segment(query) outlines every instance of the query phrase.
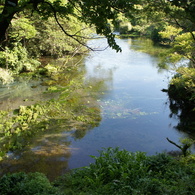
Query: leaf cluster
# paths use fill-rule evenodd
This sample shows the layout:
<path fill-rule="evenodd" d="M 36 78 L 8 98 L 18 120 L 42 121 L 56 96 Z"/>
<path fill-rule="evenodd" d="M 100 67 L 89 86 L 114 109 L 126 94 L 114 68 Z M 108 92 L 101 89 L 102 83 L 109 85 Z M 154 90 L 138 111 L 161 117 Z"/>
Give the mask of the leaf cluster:
<path fill-rule="evenodd" d="M 177 69 L 177 73 L 171 80 L 168 88 L 168 92 L 170 103 L 170 109 L 172 113 L 170 116 L 172 117 L 173 115 L 179 118 L 180 120 L 179 124 L 177 125 L 177 129 L 184 132 L 193 133 L 195 129 L 194 116 L 195 118 L 195 72 L 194 68 L 182 67 L 181 67 Z"/>
<path fill-rule="evenodd" d="M 117 148 L 109 148 L 99 152 L 101 156 L 97 157 L 91 156 L 95 159 L 95 163 L 91 164 L 87 167 L 75 170 L 68 175 L 65 175 L 56 181 L 56 185 L 64 192 L 70 194 L 117 194 L 115 195 L 124 194 L 184 194 L 193 193 L 194 189 L 194 182 L 193 178 L 195 177 L 193 167 L 187 166 L 175 160 L 171 157 L 163 153 L 152 156 L 146 156 L 146 154 L 141 152 L 132 153 L 125 150 L 120 150 Z"/>
<path fill-rule="evenodd" d="M 136 0 L 131 1 L 119 0 L 114 1 L 108 0 L 92 0 L 94 1 L 86 0 L 79 1 L 75 0 L 63 1 L 64 0 L 42 1 L 35 0 L 31 1 L 23 0 L 25 1 L 19 1 L 18 5 L 15 9 L 15 13 L 20 13 L 24 10 L 27 14 L 32 13 L 31 15 L 36 12 L 40 17 L 46 20 L 51 17 L 54 17 L 59 26 L 67 36 L 71 37 L 79 43 L 83 43 L 78 40 L 78 37 L 73 34 L 69 34 L 67 30 L 62 27 L 58 20 L 58 17 L 62 17 L 68 19 L 72 16 L 76 17 L 78 20 L 82 21 L 91 26 L 95 26 L 97 34 L 101 34 L 105 36 L 108 40 L 108 45 L 117 51 L 121 51 L 121 50 L 114 40 L 114 36 L 110 27 L 110 26 L 116 22 L 115 20 L 120 12 L 126 12 L 134 9 L 134 4 L 140 1 Z M 2 14 L 2 20 L 4 17 L 2 12 Z"/>
<path fill-rule="evenodd" d="M 20 173 L 8 174 L 1 177 L 0 182 L 0 191 L 1 195 L 5 195 L 9 194 L 16 195 L 20 194 L 25 195 L 59 195 L 61 194 L 58 190 L 57 188 L 53 187 L 45 175 L 41 173 L 30 173 L 28 174 L 21 172 Z"/>
<path fill-rule="evenodd" d="M 24 47 L 19 43 L 14 43 L 11 48 L 7 47 L 6 47 L 4 51 L 0 51 L 0 67 L 10 70 L 12 70 L 13 73 L 19 73 L 23 71 L 34 71 L 40 64 L 41 63 L 34 59 L 29 57 L 26 48 Z"/>
<path fill-rule="evenodd" d="M 144 153 L 140 152 L 133 153 L 125 150 L 119 150 L 119 148 L 108 148 L 98 152 L 101 154 L 98 157 L 92 156 L 95 160 L 95 162 L 86 167 L 77 169 L 60 177 L 52 183 L 49 182 L 45 175 L 38 173 L 31 173 L 27 174 L 22 172 L 18 173 L 4 175 L 4 176 L 0 178 L 0 192 L 2 195 L 11 194 L 29 194 L 27 195 L 36 194 L 60 194 L 80 194 L 78 195 L 86 194 L 94 195 L 103 194 L 113 195 L 126 194 L 130 194 L 134 195 L 139 194 L 157 194 L 161 195 L 168 194 L 166 195 L 177 194 L 193 194 L 195 189 L 194 184 L 195 175 L 194 168 L 194 156 L 188 156 L 188 158 L 177 160 L 164 153 L 157 154 L 152 156 L 148 156 Z"/>
<path fill-rule="evenodd" d="M 193 68 L 181 67 L 177 69 L 177 73 L 172 79 L 170 82 L 170 84 L 168 90 L 169 97 L 175 101 L 181 109 L 183 108 L 184 110 L 184 104 L 186 107 L 186 109 L 193 111 L 195 108 L 195 69 Z"/>

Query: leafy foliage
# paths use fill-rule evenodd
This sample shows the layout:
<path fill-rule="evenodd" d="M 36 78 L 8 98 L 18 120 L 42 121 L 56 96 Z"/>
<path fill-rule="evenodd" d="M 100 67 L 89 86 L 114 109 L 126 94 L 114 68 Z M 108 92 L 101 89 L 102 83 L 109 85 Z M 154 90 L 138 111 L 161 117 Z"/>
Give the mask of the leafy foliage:
<path fill-rule="evenodd" d="M 12 25 L 10 34 L 11 38 L 19 41 L 32 38 L 35 37 L 37 32 L 35 28 L 32 24 L 32 20 L 31 22 L 28 18 L 20 17 L 22 18 L 15 19 L 12 21 Z"/>
<path fill-rule="evenodd" d="M 57 195 L 62 194 L 54 187 L 53 187 L 49 181 L 46 176 L 40 173 L 34 173 L 26 174 L 22 172 L 19 173 L 9 174 L 3 176 L 0 180 L 0 191 L 1 195 L 5 195 L 9 194 L 16 195 L 20 194 L 25 195 L 36 195 L 40 194 L 45 195 Z"/>
<path fill-rule="evenodd" d="M 132 153 L 125 150 L 119 150 L 119 148 L 110 148 L 100 151 L 100 156 L 98 157 L 91 156 L 95 159 L 95 163 L 83 168 L 74 170 L 71 174 L 65 175 L 58 180 L 57 180 L 55 185 L 57 186 L 66 193 L 73 194 L 146 194 L 191 194 L 194 190 L 194 172 L 193 165 L 188 164 L 188 166 L 175 160 L 171 157 L 163 153 L 152 156 L 146 156 L 146 154 L 141 152 Z"/>
<path fill-rule="evenodd" d="M 180 118 L 180 122 L 177 128 L 180 130 L 189 132 L 193 132 L 195 129 L 194 116 L 195 118 L 195 69 L 193 68 L 181 67 L 177 69 L 177 74 L 173 77 L 171 81 L 168 89 L 168 93 L 170 100 L 170 108 L 173 114 Z"/>
<path fill-rule="evenodd" d="M 191 102 L 195 101 L 195 69 L 193 68 L 181 67 L 177 69 L 177 75 L 172 79 L 170 84 L 175 86 L 178 91 L 178 92 L 182 93 L 182 89 L 186 91 L 185 94 L 191 94 L 191 97 L 189 97 L 189 100 L 193 101 Z M 177 95 L 179 95 L 178 93 Z"/>
<path fill-rule="evenodd" d="M 45 175 L 38 173 L 31 173 L 27 174 L 22 172 L 18 173 L 8 174 L 0 178 L 0 192 L 2 195 L 11 194 L 29 194 L 27 195 L 42 194 L 48 195 L 53 194 L 89 194 L 93 195 L 102 194 L 115 195 L 124 194 L 157 194 L 161 195 L 168 194 L 166 195 L 177 194 L 193 194 L 195 189 L 194 184 L 195 173 L 194 171 L 195 159 L 193 155 L 188 156 L 179 160 L 172 157 L 164 153 L 157 154 L 152 156 L 148 156 L 144 153 L 140 152 L 133 153 L 125 150 L 119 150 L 119 148 L 108 148 L 98 152 L 101 154 L 98 157 L 92 156 L 95 160 L 95 162 L 86 167 L 77 169 L 60 177 L 52 183 L 49 182 Z"/>
<path fill-rule="evenodd" d="M 109 46 L 117 51 L 121 51 L 120 47 L 116 43 L 114 39 L 114 35 L 111 29 L 111 24 L 114 24 L 116 17 L 119 12 L 123 12 L 129 10 L 134 10 L 134 4 L 138 2 L 138 0 L 128 1 L 122 0 L 118 1 L 104 0 L 98 0 L 89 1 L 91 0 L 79 1 L 75 0 L 67 1 L 56 1 L 58 0 L 50 1 L 16 1 L 16 5 L 11 8 L 9 4 L 5 3 L 3 10 L 0 16 L 0 24 L 3 30 L 1 39 L 5 37 L 5 32 L 7 28 L 5 24 L 7 19 L 12 20 L 15 13 L 19 13 L 23 11 L 31 12 L 31 10 L 36 11 L 41 18 L 47 19 L 51 17 L 54 17 L 59 26 L 67 36 L 71 37 L 79 43 L 83 43 L 79 40 L 79 36 L 76 32 L 72 34 L 67 31 L 60 23 L 58 19 L 59 16 L 68 19 L 72 16 L 74 16 L 79 20 L 91 26 L 95 26 L 97 34 L 101 34 L 107 37 Z M 10 10 L 7 15 L 6 14 L 6 10 Z"/>
<path fill-rule="evenodd" d="M 194 47 L 195 39 L 194 30 L 195 32 L 194 26 L 195 22 L 193 16 L 192 11 L 194 7 L 194 1 L 184 1 L 180 2 L 172 1 L 166 1 L 162 0 L 152 1 L 144 0 L 146 1 L 139 1 L 138 5 L 134 5 L 135 9 L 129 17 L 127 13 L 127 15 L 132 25 L 132 32 L 137 32 L 141 35 L 147 36 L 153 40 L 153 41 L 158 42 L 166 46 L 171 46 L 171 51 L 161 54 L 162 59 L 161 68 L 163 63 L 165 68 L 167 64 L 173 63 L 174 64 L 184 58 L 190 60 L 192 67 L 195 63 L 194 56 Z"/>
<path fill-rule="evenodd" d="M 38 18 L 38 16 L 34 16 L 33 19 L 33 24 L 38 32 L 36 36 L 26 42 L 29 43 L 25 46 L 27 47 L 30 54 L 34 56 L 52 56 L 56 58 L 65 56 L 66 54 L 77 53 L 81 53 L 85 51 L 86 49 L 76 41 L 70 37 L 64 35 L 63 31 L 61 30 L 52 17 L 48 18 L 47 21 L 42 19 Z M 81 36 L 77 38 L 79 39 L 78 40 L 84 43 L 87 41 L 83 38 L 84 36 L 88 37 L 88 34 L 91 32 L 89 28 L 83 23 L 79 22 L 77 18 L 70 15 L 69 19 L 63 18 L 65 19 L 59 18 L 60 22 L 64 29 L 66 29 L 69 33 L 78 32 L 77 36 Z M 80 29 L 82 28 L 83 30 Z"/>
<path fill-rule="evenodd" d="M 6 47 L 4 51 L 0 51 L 0 66 L 6 69 L 11 70 L 12 70 L 13 73 L 17 73 L 17 74 L 24 71 L 34 71 L 40 64 L 41 63 L 32 58 L 29 58 L 28 53 L 25 47 L 23 47 L 20 43 L 16 43 L 10 48 Z"/>
<path fill-rule="evenodd" d="M 9 29 L 8 34 L 8 38 L 5 45 L 1 47 L 0 54 L 0 67 L 7 71 L 16 74 L 26 71 L 35 71 L 40 66 L 40 62 L 36 59 L 41 56 L 63 57 L 67 54 L 74 53 L 74 55 L 86 51 L 77 41 L 68 36 L 65 36 L 63 32 L 56 23 L 54 18 L 50 17 L 46 20 L 39 16 L 35 12 L 32 16 L 28 11 L 28 15 L 21 13 L 16 15 L 18 16 L 12 20 L 12 24 Z M 84 36 L 86 36 L 91 32 L 89 28 L 83 23 L 78 21 L 78 19 L 74 16 L 69 16 L 69 18 L 65 18 L 63 19 L 59 17 L 60 22 L 64 29 L 65 29 L 70 33 L 76 32 L 77 39 L 81 42 L 85 43 Z M 31 19 L 30 21 L 29 16 Z"/>
<path fill-rule="evenodd" d="M 194 55 L 194 46 L 195 40 L 194 40 L 192 35 L 190 32 L 186 33 L 182 33 L 182 29 L 180 28 L 176 28 L 171 26 L 167 26 L 165 30 L 158 33 L 164 38 L 163 44 L 167 44 L 171 46 L 171 48 L 167 54 L 165 55 L 164 62 L 167 63 L 171 63 L 175 65 L 177 63 L 183 59 L 188 59 L 190 62 L 190 66 L 193 67 L 194 67 L 195 62 Z"/>
<path fill-rule="evenodd" d="M 52 1 L 29 1 L 27 0 L 23 1 L 13 0 L 10 4 L 7 0 L 2 2 L 0 16 L 0 25 L 1 29 L 0 36 L 1 41 L 0 58 L 0 67 L 18 74 L 19 73 L 25 71 L 34 71 L 39 64 L 35 59 L 42 55 L 48 55 L 56 57 L 61 57 L 69 53 L 80 53 L 84 51 L 80 46 L 85 46 L 89 49 L 94 49 L 87 47 L 86 42 L 90 31 L 86 28 L 90 27 L 95 28 L 97 33 L 106 36 L 108 41 L 108 45 L 117 51 L 121 51 L 120 47 L 116 44 L 114 37 L 116 36 L 112 32 L 112 26 L 115 25 L 118 13 L 122 12 L 129 9 L 134 9 L 133 2 L 136 4 L 137 0 L 132 2 L 120 0 L 121 1 L 112 1 L 108 0 L 100 1 L 78 1 L 74 0 L 68 1 L 64 0 L 60 1 L 56 0 Z"/>

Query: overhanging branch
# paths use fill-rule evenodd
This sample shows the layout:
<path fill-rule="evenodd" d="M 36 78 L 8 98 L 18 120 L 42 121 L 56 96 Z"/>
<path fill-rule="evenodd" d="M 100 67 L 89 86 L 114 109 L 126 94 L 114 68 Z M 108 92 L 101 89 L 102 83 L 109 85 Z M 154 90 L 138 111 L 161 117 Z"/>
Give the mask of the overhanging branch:
<path fill-rule="evenodd" d="M 184 156 L 187 156 L 188 152 L 187 150 L 189 149 L 191 145 L 189 144 L 184 144 L 183 147 L 170 140 L 169 138 L 166 138 L 168 141 L 169 142 L 179 148 L 182 152 Z"/>
<path fill-rule="evenodd" d="M 90 47 L 75 37 L 83 38 L 84 40 L 84 37 L 82 36 L 77 35 L 78 32 L 74 34 L 73 35 L 68 33 L 63 27 L 60 23 L 57 17 L 56 11 L 54 7 L 53 7 L 51 3 L 47 2 L 42 2 L 49 5 L 53 11 L 54 17 L 58 25 L 64 33 L 66 35 L 69 37 L 70 37 L 80 44 L 92 51 L 97 51 L 97 50 Z"/>

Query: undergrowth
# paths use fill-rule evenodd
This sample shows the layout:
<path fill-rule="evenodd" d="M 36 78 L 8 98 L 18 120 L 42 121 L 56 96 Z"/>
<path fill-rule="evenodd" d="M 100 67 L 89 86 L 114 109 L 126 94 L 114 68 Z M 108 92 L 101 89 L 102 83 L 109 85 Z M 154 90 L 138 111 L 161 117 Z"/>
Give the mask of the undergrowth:
<path fill-rule="evenodd" d="M 179 161 L 171 157 L 164 153 L 162 153 L 152 156 L 148 156 L 142 152 L 137 152 L 133 153 L 125 150 L 119 150 L 119 148 L 108 148 L 108 149 L 101 151 L 99 157 L 91 156 L 95 159 L 95 163 L 91 164 L 87 167 L 75 170 L 71 173 L 65 175 L 57 180 L 55 184 L 57 186 L 66 194 L 114 194 L 118 195 L 133 194 L 131 195 L 140 194 L 178 194 L 193 194 L 195 190 L 195 173 L 193 163 L 185 163 L 185 161 Z"/>
<path fill-rule="evenodd" d="M 32 173 L 28 174 L 22 173 L 17 173 L 5 175 L 0 179 L 0 194 L 6 195 L 7 194 L 47 194 L 84 195 L 124 195 L 128 194 L 135 195 L 152 195 L 156 194 L 161 195 L 179 195 L 194 194 L 195 188 L 195 159 L 193 155 L 186 157 L 181 157 L 181 159 L 176 159 L 164 153 L 157 154 L 152 156 L 148 156 L 142 152 L 137 152 L 133 153 L 125 150 L 119 150 L 119 148 L 108 148 L 101 151 L 99 157 L 93 156 L 91 157 L 95 159 L 95 162 L 86 167 L 75 169 L 71 172 L 60 177 L 52 183 L 42 174 L 38 173 Z"/>

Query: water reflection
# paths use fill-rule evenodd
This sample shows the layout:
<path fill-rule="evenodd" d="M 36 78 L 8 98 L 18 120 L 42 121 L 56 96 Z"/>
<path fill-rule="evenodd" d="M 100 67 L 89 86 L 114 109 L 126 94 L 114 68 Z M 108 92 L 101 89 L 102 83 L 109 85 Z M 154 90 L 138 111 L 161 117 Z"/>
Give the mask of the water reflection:
<path fill-rule="evenodd" d="M 190 138 L 195 139 L 195 120 L 194 122 L 195 116 L 195 112 L 192 108 L 192 105 L 188 105 L 187 103 L 184 103 L 180 101 L 178 101 L 172 98 L 170 98 L 170 105 L 169 107 L 171 111 L 170 117 L 178 119 L 178 124 L 174 127 L 178 130 L 187 134 Z"/>
<path fill-rule="evenodd" d="M 154 56 L 131 49 L 139 46 L 137 40 L 125 39 L 118 39 L 117 42 L 123 48 L 123 53 L 117 53 L 110 49 L 100 52 L 91 53 L 85 59 L 83 63 L 72 72 L 67 69 L 64 73 L 52 75 L 51 80 L 47 80 L 46 83 L 51 83 L 58 90 L 63 89 L 57 100 L 51 103 L 52 109 L 48 115 L 48 127 L 47 131 L 36 134 L 34 138 L 29 140 L 28 144 L 24 151 L 21 151 L 17 154 L 11 154 L 9 158 L 1 162 L 1 175 L 6 172 L 25 171 L 39 171 L 44 173 L 52 180 L 57 176 L 62 174 L 70 169 L 87 165 L 94 161 L 88 155 L 97 155 L 99 150 L 103 147 L 114 147 L 118 146 L 131 151 L 141 151 L 153 154 L 167 150 L 175 150 L 174 146 L 167 142 L 166 137 L 176 142 L 183 134 L 173 130 L 173 126 L 177 125 L 177 120 L 169 118 L 169 110 L 165 103 L 168 97 L 160 90 L 167 87 L 168 82 L 167 77 L 167 73 L 158 73 L 157 66 L 158 59 Z M 97 48 L 99 46 L 103 47 L 107 45 L 105 39 L 97 39 L 89 42 Z M 51 96 L 56 93 L 47 93 L 47 97 Z M 65 88 L 70 85 L 72 88 Z M 54 105 L 61 103 L 57 107 Z"/>
<path fill-rule="evenodd" d="M 45 90 L 43 90 L 40 96 L 36 93 L 35 93 L 37 101 L 32 102 L 34 103 L 38 103 L 37 106 L 42 109 L 42 113 L 37 120 L 38 121 L 29 122 L 28 127 L 31 137 L 28 133 L 25 135 L 15 135 L 8 141 L 1 142 L 1 149 L 8 147 L 10 143 L 16 145 L 22 144 L 23 149 L 17 152 L 9 152 L 7 157 L 0 164 L 1 168 L 0 175 L 9 172 L 25 171 L 30 172 L 39 171 L 44 173 L 52 180 L 56 177 L 62 174 L 68 170 L 68 162 L 72 151 L 77 150 L 71 144 L 72 140 L 81 140 L 90 130 L 99 125 L 101 118 L 99 104 L 96 97 L 100 97 L 98 91 L 106 91 L 106 86 L 102 79 L 91 82 L 87 82 L 84 80 L 85 70 L 84 66 L 80 65 L 79 67 L 71 68 L 67 70 L 65 66 L 60 73 L 53 74 L 48 78 L 42 81 L 42 85 L 37 86 L 37 91 L 44 86 Z M 22 88 L 23 94 L 13 97 L 12 105 L 8 110 L 12 108 L 18 108 L 23 102 L 24 94 L 29 94 L 28 98 L 32 98 L 28 92 L 31 88 L 32 83 L 29 83 L 26 88 Z M 9 120 L 15 122 L 19 128 L 23 123 L 19 124 L 11 118 Z M 22 107 L 30 113 L 33 111 L 26 107 Z M 20 85 L 17 89 L 17 92 L 20 87 Z M 30 104 L 31 101 L 26 101 Z M 21 86 L 23 86 L 22 81 Z"/>
<path fill-rule="evenodd" d="M 166 103 L 168 99 L 167 95 L 160 90 L 167 87 L 169 74 L 168 72 L 158 72 L 158 58 L 154 55 L 150 55 L 134 49 L 139 48 L 140 40 L 134 40 L 128 39 L 122 40 L 118 39 L 117 41 L 124 51 L 121 53 L 115 53 L 113 50 L 109 49 L 103 52 L 92 53 L 85 61 L 87 72 L 86 79 L 93 77 L 100 79 L 100 78 L 104 78 L 104 72 L 112 70 L 112 82 L 108 84 L 108 91 L 104 91 L 105 95 L 98 100 L 101 106 L 103 118 L 101 124 L 79 141 L 72 142 L 72 145 L 81 149 L 73 154 L 69 162 L 71 168 L 88 165 L 87 164 L 94 161 L 87 156 L 91 154 L 98 155 L 96 151 L 101 149 L 103 147 L 117 147 L 124 148 L 130 151 L 142 151 L 151 154 L 164 151 L 175 150 L 176 148 L 166 141 L 166 137 L 169 137 L 176 142 L 180 139 L 179 138 L 185 135 L 174 130 L 174 127 L 177 123 L 177 119 L 169 119 L 169 108 Z M 105 44 L 105 40 L 98 40 L 97 44 L 101 45 Z M 154 50 L 156 48 L 149 46 Z M 144 40 L 140 42 L 144 44 Z"/>
<path fill-rule="evenodd" d="M 174 86 L 171 86 L 170 92 L 168 93 L 169 95 L 169 100 L 167 101 L 167 105 L 169 105 L 170 111 L 170 118 L 174 118 L 178 121 L 178 125 L 177 123 L 174 128 L 181 132 L 185 133 L 185 135 L 190 137 L 191 138 L 195 139 L 195 134 L 194 132 L 195 128 L 195 124 L 194 120 L 195 116 L 195 111 L 193 111 L 193 103 L 185 102 L 182 100 L 178 99 L 177 94 L 178 92 L 174 94 Z M 134 39 L 133 41 L 134 43 L 130 47 L 138 51 L 142 51 L 146 53 L 150 54 L 153 56 L 159 56 L 159 51 L 165 52 L 163 51 L 167 49 L 165 48 L 159 47 L 158 45 L 154 45 L 154 44 L 151 40 L 147 40 L 143 41 L 143 39 L 139 38 L 141 39 Z M 177 63 L 178 67 L 189 63 L 189 61 L 185 59 Z M 170 79 L 173 77 L 176 72 L 172 72 L 174 73 L 169 75 Z M 163 72 L 166 70 L 164 70 L 159 67 L 159 72 Z M 158 63 L 153 63 L 156 64 L 158 69 Z M 172 67 L 169 68 L 172 69 Z M 182 93 L 182 92 L 183 91 L 179 92 Z"/>

